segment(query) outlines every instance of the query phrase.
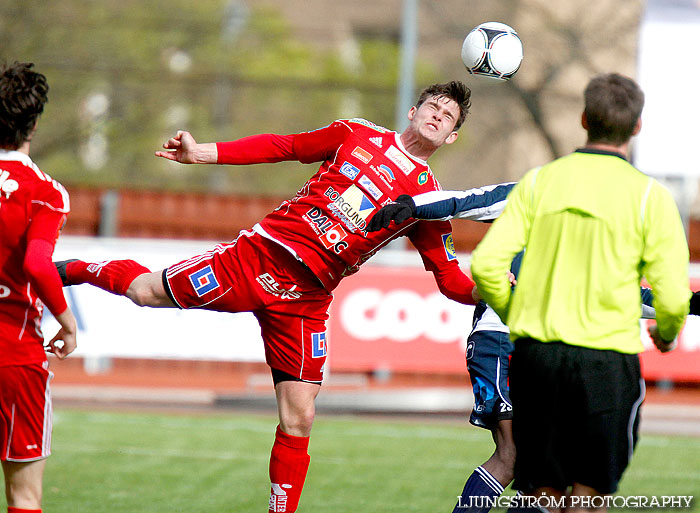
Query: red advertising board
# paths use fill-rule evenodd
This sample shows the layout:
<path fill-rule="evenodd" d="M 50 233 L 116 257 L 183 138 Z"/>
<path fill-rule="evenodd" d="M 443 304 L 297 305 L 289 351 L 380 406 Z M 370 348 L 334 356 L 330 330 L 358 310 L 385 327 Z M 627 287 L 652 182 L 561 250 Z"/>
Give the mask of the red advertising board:
<path fill-rule="evenodd" d="M 328 363 L 331 370 L 366 371 L 389 369 L 393 371 L 455 373 L 465 372 L 464 350 L 471 325 L 473 307 L 462 305 L 446 298 L 438 290 L 431 274 L 417 267 L 391 268 L 365 266 L 358 274 L 342 282 L 334 292 L 335 298 L 331 309 L 329 359 Z"/>
<path fill-rule="evenodd" d="M 473 307 L 459 304 L 442 296 L 438 290 L 431 274 L 418 267 L 391 268 L 366 266 L 355 276 L 342 282 L 335 292 L 329 327 L 330 333 L 329 368 L 333 371 L 364 371 L 387 370 L 403 372 L 429 372 L 451 374 L 465 372 L 464 353 L 473 315 Z M 700 381 L 700 317 L 689 317 L 679 339 L 679 347 L 671 353 L 661 354 L 654 347 L 646 331 L 647 325 L 653 321 L 641 321 L 640 331 L 646 351 L 641 355 L 644 377 L 651 380 L 666 379 L 677 381 Z M 700 290 L 700 279 L 693 279 L 690 284 L 693 290 Z"/>
<path fill-rule="evenodd" d="M 700 382 L 700 316 L 689 316 L 678 339 L 678 347 L 673 351 L 663 354 L 655 349 L 645 328 L 655 321 L 649 320 L 642 321 L 642 340 L 647 350 L 641 355 L 642 367 L 644 377 L 649 380 L 667 380 L 679 382 Z M 690 288 L 695 291 L 700 290 L 700 279 L 691 277 Z"/>

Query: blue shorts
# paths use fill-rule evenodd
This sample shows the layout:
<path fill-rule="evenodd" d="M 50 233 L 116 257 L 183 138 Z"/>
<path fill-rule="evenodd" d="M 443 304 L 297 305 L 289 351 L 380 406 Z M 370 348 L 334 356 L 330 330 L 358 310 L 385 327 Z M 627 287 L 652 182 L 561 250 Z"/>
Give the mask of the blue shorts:
<path fill-rule="evenodd" d="M 474 405 L 469 422 L 476 426 L 491 430 L 495 428 L 499 421 L 513 419 L 512 406 L 509 394 L 509 384 L 508 380 L 510 356 L 514 348 L 508 333 L 493 331 L 476 331 L 469 336 L 466 353 L 466 359 L 474 396 Z"/>

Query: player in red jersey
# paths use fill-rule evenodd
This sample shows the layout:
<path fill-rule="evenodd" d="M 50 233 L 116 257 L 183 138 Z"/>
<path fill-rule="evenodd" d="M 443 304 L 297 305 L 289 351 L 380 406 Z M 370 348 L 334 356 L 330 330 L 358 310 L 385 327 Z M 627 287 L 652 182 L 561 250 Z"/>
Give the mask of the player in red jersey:
<path fill-rule="evenodd" d="M 41 511 L 42 481 L 46 458 L 50 453 L 51 429 L 51 399 L 49 382 L 53 374 L 49 371 L 40 324 L 44 304 L 61 324 L 61 330 L 49 341 L 47 350 L 62 359 L 76 348 L 76 322 L 64 298 L 61 280 L 51 260 L 55 243 L 69 210 L 68 194 L 61 185 L 39 169 L 29 157 L 30 142 L 47 98 L 48 86 L 45 76 L 32 70 L 33 64 L 16 63 L 0 67 L 0 450 L 8 509 L 12 513 Z"/>
<path fill-rule="evenodd" d="M 182 163 L 243 164 L 297 160 L 303 163 L 322 162 L 321 166 L 292 199 L 284 202 L 249 231 L 243 231 L 233 243 L 217 245 L 213 250 L 154 273 L 130 260 L 88 264 L 79 260 L 56 263 L 66 285 L 88 283 L 128 297 L 138 305 L 157 307 L 201 308 L 227 312 L 252 311 L 260 323 L 267 361 L 273 373 L 280 420 L 270 460 L 271 494 L 269 512 L 295 512 L 309 463 L 307 449 L 314 416 L 314 400 L 320 389 L 327 351 L 326 324 L 333 289 L 392 239 L 406 235 L 421 254 L 426 269 L 432 272 L 443 295 L 460 302 L 474 304 L 471 294 L 473 283 L 460 269 L 453 248 L 450 222 L 408 221 L 381 232 L 367 233 L 366 224 L 375 212 L 401 195 L 441 190 L 426 160 L 442 145 L 454 142 L 470 106 L 470 90 L 459 81 L 427 87 L 408 113 L 409 126 L 401 135 L 361 119 L 339 120 L 320 130 L 290 135 L 261 134 L 229 142 L 198 144 L 189 132 L 179 132 L 155 155 Z"/>

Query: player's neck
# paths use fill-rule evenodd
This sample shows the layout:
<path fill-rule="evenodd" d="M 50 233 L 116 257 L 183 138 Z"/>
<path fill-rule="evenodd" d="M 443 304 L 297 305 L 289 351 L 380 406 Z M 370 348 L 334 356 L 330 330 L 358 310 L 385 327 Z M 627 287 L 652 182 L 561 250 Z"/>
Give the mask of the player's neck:
<path fill-rule="evenodd" d="M 19 147 L 18 147 L 16 151 L 29 155 L 30 147 L 30 141 L 26 141 Z"/>
<path fill-rule="evenodd" d="M 623 143 L 622 145 L 618 145 L 603 143 L 594 143 L 586 142 L 585 148 L 604 151 L 618 153 L 622 155 L 627 159 L 629 158 L 628 152 L 629 148 L 629 142 Z"/>
<path fill-rule="evenodd" d="M 413 131 L 407 130 L 399 135 L 400 140 L 406 151 L 413 156 L 426 161 L 437 149 L 434 144 L 428 142 Z"/>

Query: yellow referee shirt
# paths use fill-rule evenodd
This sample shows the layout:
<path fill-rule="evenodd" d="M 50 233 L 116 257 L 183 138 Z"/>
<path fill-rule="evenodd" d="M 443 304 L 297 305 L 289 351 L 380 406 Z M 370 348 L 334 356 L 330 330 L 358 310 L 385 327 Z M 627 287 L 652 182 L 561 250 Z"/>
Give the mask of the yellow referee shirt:
<path fill-rule="evenodd" d="M 506 208 L 473 253 L 471 269 L 481 295 L 508 325 L 513 339 L 529 337 L 543 342 L 560 341 L 573 345 L 629 353 L 642 352 L 639 322 L 641 311 L 639 285 L 644 275 L 653 289 L 657 323 L 661 337 L 669 341 L 676 337 L 687 316 L 690 294 L 688 278 L 689 253 L 679 212 L 670 193 L 655 180 L 641 173 L 618 154 L 588 149 L 583 149 L 528 172 L 509 194 Z M 512 297 L 506 273 L 514 256 L 525 247 L 525 253 Z"/>

